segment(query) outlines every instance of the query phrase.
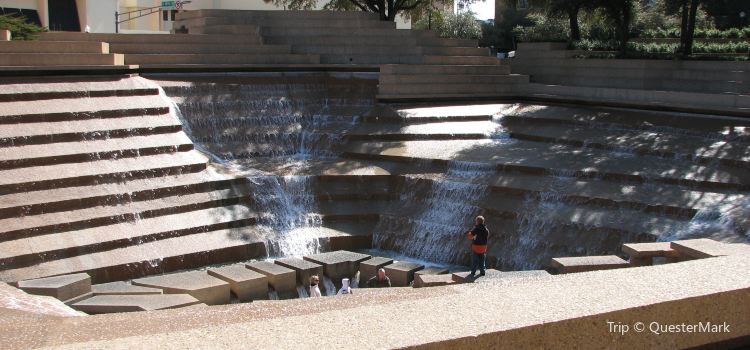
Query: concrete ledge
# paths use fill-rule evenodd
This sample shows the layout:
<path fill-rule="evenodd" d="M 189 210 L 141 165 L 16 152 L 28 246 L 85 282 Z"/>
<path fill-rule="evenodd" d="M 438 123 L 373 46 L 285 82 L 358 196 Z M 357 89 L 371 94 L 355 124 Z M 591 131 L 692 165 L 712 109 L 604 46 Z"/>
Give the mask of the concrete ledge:
<path fill-rule="evenodd" d="M 414 279 L 413 287 L 416 288 L 432 287 L 449 285 L 459 283 L 452 279 L 452 275 L 446 274 L 420 274 L 417 272 Z"/>
<path fill-rule="evenodd" d="M 257 272 L 264 275 L 268 278 L 268 284 L 278 293 L 280 297 L 290 297 L 297 294 L 296 289 L 296 274 L 294 270 L 265 261 L 259 261 L 246 264 L 246 268 Z"/>
<path fill-rule="evenodd" d="M 409 262 L 401 261 L 385 266 L 386 275 L 390 278 L 393 287 L 404 287 L 408 286 L 414 279 L 414 272 L 424 269 L 424 266 L 419 264 Z"/>
<path fill-rule="evenodd" d="M 187 294 L 159 294 L 157 295 L 99 295 L 76 303 L 71 306 L 75 309 L 90 314 L 112 313 L 157 310 L 175 308 L 193 305 L 200 304 L 198 300 Z"/>
<path fill-rule="evenodd" d="M 240 264 L 218 268 L 208 269 L 207 273 L 212 276 L 229 283 L 231 291 L 236 295 L 241 302 L 246 302 L 254 300 L 263 300 L 268 299 L 268 278 L 264 275 L 249 269 Z"/>
<path fill-rule="evenodd" d="M 681 255 L 692 258 L 704 258 L 742 254 L 750 255 L 750 244 L 739 243 L 735 244 L 724 243 L 704 238 L 696 239 L 676 241 L 671 242 L 670 247 L 676 251 Z"/>
<path fill-rule="evenodd" d="M 320 276 L 324 274 L 324 269 L 323 265 L 296 258 L 285 258 L 281 259 L 276 259 L 274 263 L 296 271 L 297 283 L 300 285 L 305 286 L 309 285 L 310 276 L 316 275 Z"/>
<path fill-rule="evenodd" d="M 188 294 L 200 301 L 206 304 L 211 305 L 228 304 L 230 301 L 230 287 L 228 283 L 217 278 L 210 276 L 205 271 L 191 271 L 144 278 L 134 280 L 131 282 L 135 285 L 162 289 L 165 294 Z"/>
<path fill-rule="evenodd" d="M 630 243 L 622 245 L 622 251 L 630 256 L 630 264 L 636 266 L 651 265 L 654 257 L 662 257 L 670 259 L 670 261 L 676 261 L 680 256 L 679 252 L 671 248 L 670 242 L 654 242 L 652 243 Z"/>
<path fill-rule="evenodd" d="M 629 266 L 628 262 L 614 255 L 609 255 L 607 256 L 593 256 L 571 257 L 567 257 L 553 258 L 551 264 L 558 272 L 564 274 L 609 269 L 623 268 Z"/>
<path fill-rule="evenodd" d="M 360 285 L 364 285 L 370 278 L 376 276 L 377 270 L 385 266 L 393 263 L 393 259 L 381 257 L 371 257 L 373 258 L 364 261 L 360 263 L 359 267 L 360 279 Z"/>
<path fill-rule="evenodd" d="M 306 256 L 305 255 L 304 260 L 310 261 L 324 266 L 324 273 L 338 286 L 343 278 L 352 278 L 359 269 L 360 263 L 371 258 L 369 255 L 342 250 L 337 251 Z"/>
<path fill-rule="evenodd" d="M 76 274 L 66 275 L 19 281 L 17 286 L 22 290 L 30 294 L 50 296 L 54 297 L 62 301 L 67 301 L 77 297 L 91 292 L 91 277 L 85 273 L 80 273 Z"/>
<path fill-rule="evenodd" d="M 92 292 L 94 296 L 99 295 L 141 295 L 162 294 L 162 290 L 157 288 L 152 288 L 132 285 L 126 282 L 118 281 L 120 282 L 113 282 L 109 283 L 92 285 Z"/>

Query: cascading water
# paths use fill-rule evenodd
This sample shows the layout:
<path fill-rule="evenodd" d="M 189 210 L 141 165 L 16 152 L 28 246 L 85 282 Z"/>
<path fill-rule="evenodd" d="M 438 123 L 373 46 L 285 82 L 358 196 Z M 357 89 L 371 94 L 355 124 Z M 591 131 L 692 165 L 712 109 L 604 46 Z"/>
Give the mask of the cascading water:
<path fill-rule="evenodd" d="M 746 198 L 729 203 L 723 203 L 701 209 L 695 214 L 691 220 L 684 225 L 659 237 L 659 241 L 668 241 L 706 237 L 725 242 L 750 242 L 750 198 Z"/>

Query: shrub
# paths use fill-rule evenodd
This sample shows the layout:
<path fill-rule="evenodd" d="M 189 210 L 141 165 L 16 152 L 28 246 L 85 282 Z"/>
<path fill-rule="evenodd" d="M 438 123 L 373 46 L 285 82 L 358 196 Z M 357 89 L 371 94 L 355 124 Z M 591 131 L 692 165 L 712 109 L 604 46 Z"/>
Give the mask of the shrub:
<path fill-rule="evenodd" d="M 26 18 L 22 16 L 10 15 L 0 15 L 0 29 L 5 30 L 10 30 L 13 40 L 33 40 L 37 38 L 40 33 L 46 31 L 46 29 L 31 23 L 27 22 Z"/>
<path fill-rule="evenodd" d="M 530 26 L 518 26 L 514 28 L 514 33 L 521 42 L 564 42 L 568 41 L 569 35 L 569 30 L 567 22 L 562 19 L 539 15 L 534 15 L 530 17 L 534 24 Z"/>

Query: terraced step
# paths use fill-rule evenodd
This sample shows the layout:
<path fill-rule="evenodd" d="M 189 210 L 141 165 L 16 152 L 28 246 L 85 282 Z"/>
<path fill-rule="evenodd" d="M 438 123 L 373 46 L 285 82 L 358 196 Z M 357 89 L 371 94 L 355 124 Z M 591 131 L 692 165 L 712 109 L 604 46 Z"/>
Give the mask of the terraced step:
<path fill-rule="evenodd" d="M 85 54 L 110 54 L 109 43 L 99 42 L 56 41 L 54 42 L 34 41 L 23 41 L 17 40 L 5 42 L 0 40 L 0 53 L 30 53 L 34 54 L 39 53 Z"/>
<path fill-rule="evenodd" d="M 260 35 L 264 37 L 269 36 L 309 37 L 329 36 L 348 37 L 415 37 L 436 37 L 435 32 L 429 31 L 407 30 L 402 30 L 386 28 L 385 29 L 375 28 L 357 28 L 346 30 L 342 30 L 339 28 L 296 28 L 274 27 L 262 27 Z"/>
<path fill-rule="evenodd" d="M 323 45 L 297 44 L 293 46 L 294 53 L 318 54 L 327 57 L 337 55 L 364 56 L 368 55 L 375 56 L 414 56 L 422 54 L 422 49 L 418 47 L 408 46 L 409 47 L 386 45 L 356 45 L 352 46 L 346 45 Z"/>
<path fill-rule="evenodd" d="M 134 96 L 159 95 L 158 88 L 145 79 L 122 76 L 107 76 L 105 77 L 68 78 L 40 79 L 36 81 L 30 78 L 17 79 L 7 78 L 0 82 L 2 88 L 0 92 L 0 102 L 26 101 L 54 99 L 93 97 Z"/>
<path fill-rule="evenodd" d="M 202 28 L 225 27 L 238 26 L 302 28 L 341 28 L 345 29 L 354 28 L 383 28 L 396 29 L 396 23 L 392 21 L 380 21 L 379 19 L 363 18 L 344 18 L 336 17 L 315 19 L 317 18 L 293 18 L 279 17 L 275 18 L 251 17 L 240 18 L 234 17 L 204 17 L 200 18 L 190 19 L 176 21 L 175 26 L 178 27 L 185 25 L 191 34 L 194 27 Z"/>
<path fill-rule="evenodd" d="M 413 75 L 418 74 L 431 76 L 444 75 L 501 75 L 510 74 L 510 67 L 499 65 L 451 65 L 407 65 L 387 64 L 381 66 L 381 75 Z"/>
<path fill-rule="evenodd" d="M 76 163 L 109 159 L 127 158 L 178 152 L 186 152 L 193 149 L 193 145 L 190 139 L 184 132 L 170 134 L 152 135 L 90 141 L 55 143 L 0 148 L 0 170 L 70 163 Z"/>
<path fill-rule="evenodd" d="M 160 115 L 169 113 L 169 107 L 164 99 L 159 96 L 144 96 L 140 98 L 134 98 L 127 96 L 121 97 L 111 97 L 41 100 L 31 104 L 25 101 L 9 102 L 3 103 L 3 108 L 0 112 L 0 124 L 52 122 L 93 119 L 103 119 L 138 116 Z"/>
<path fill-rule="evenodd" d="M 406 96 L 417 95 L 434 94 L 438 95 L 443 94 L 460 94 L 467 95 L 474 94 L 497 95 L 516 95 L 517 90 L 515 84 L 522 84 L 522 81 L 529 78 L 526 76 L 518 76 L 518 77 L 507 75 L 509 76 L 499 76 L 491 83 L 471 83 L 470 80 L 462 80 L 466 83 L 446 83 L 442 84 L 425 82 L 426 83 L 409 83 L 379 84 L 378 98 L 385 96 L 402 95 Z"/>
<path fill-rule="evenodd" d="M 423 64 L 450 65 L 500 65 L 500 60 L 494 57 L 488 56 L 445 56 L 425 55 L 423 58 Z"/>
<path fill-rule="evenodd" d="M 179 43 L 174 44 L 168 43 L 155 43 L 151 44 L 133 43 L 117 43 L 111 45 L 111 51 L 128 55 L 135 54 L 278 54 L 291 53 L 291 48 L 287 45 L 263 45 L 253 44 L 227 45 L 221 42 L 214 43 L 199 43 L 195 44 Z M 129 57 L 126 56 L 126 62 Z"/>
<path fill-rule="evenodd" d="M 490 74 L 476 75 L 462 75 L 456 74 L 436 75 L 414 74 L 400 74 L 396 75 L 388 74 L 384 74 L 379 77 L 379 81 L 381 85 L 386 84 L 464 84 L 473 83 L 478 85 L 485 84 L 501 84 L 508 83 L 519 84 L 528 83 L 529 77 L 525 75 L 512 74 L 488 75 Z"/>
<path fill-rule="evenodd" d="M 404 161 L 427 160 L 476 162 L 495 165 L 498 171 L 517 171 L 535 174 L 564 174 L 582 178 L 601 178 L 610 180 L 675 184 L 703 188 L 750 189 L 750 179 L 746 171 L 740 171 L 720 165 L 709 167 L 679 160 L 668 161 L 662 158 L 645 156 L 635 157 L 593 149 L 584 149 L 526 141 L 480 140 L 478 141 L 408 141 L 398 144 L 385 142 L 378 144 L 352 143 L 345 155 L 355 158 Z"/>
<path fill-rule="evenodd" d="M 260 28 L 256 25 L 250 25 L 246 24 L 244 25 L 222 25 L 200 26 L 189 26 L 188 30 L 191 35 L 238 35 L 259 36 Z"/>
<path fill-rule="evenodd" d="M 88 65 L 95 66 L 105 65 L 114 66 L 119 66 L 124 65 L 124 56 L 120 54 L 84 53 L 3 53 L 0 57 L 0 66 L 84 66 Z"/>
<path fill-rule="evenodd" d="M 16 193 L 0 196 L 0 218 L 9 218 L 80 209 L 97 206 L 112 205 L 149 200 L 172 196 L 226 189 L 236 185 L 244 184 L 247 180 L 243 178 L 235 178 L 219 176 L 205 172 L 200 172 L 154 178 L 141 179 L 112 183 L 107 183 L 81 187 L 69 187 Z"/>
<path fill-rule="evenodd" d="M 93 284 L 125 280 L 150 275 L 178 270 L 202 267 L 208 265 L 262 258 L 266 256 L 264 243 L 256 235 L 244 228 L 213 231 L 165 239 L 111 250 L 44 262 L 37 265 L 0 271 L 0 280 L 10 282 L 25 279 L 85 271 L 91 275 Z"/>
<path fill-rule="evenodd" d="M 6 194 L 64 187 L 91 186 L 99 183 L 130 179 L 145 178 L 203 171 L 206 167 L 207 158 L 196 151 L 169 154 L 90 162 L 88 166 L 82 167 L 78 164 L 65 164 L 25 168 L 0 171 L 0 194 Z"/>
<path fill-rule="evenodd" d="M 126 138 L 138 136 L 157 135 L 175 133 L 182 131 L 182 125 L 176 117 L 170 114 L 116 118 L 112 119 L 92 119 L 67 121 L 63 123 L 57 122 L 24 123 L 18 124 L 6 124 L 0 127 L 0 147 L 15 147 L 32 145 L 53 144 L 64 142 L 88 141 Z"/>
<path fill-rule="evenodd" d="M 376 65 L 389 63 L 408 64 L 418 64 L 422 63 L 423 59 L 420 55 L 400 54 L 397 53 L 393 54 L 374 55 L 362 54 L 320 54 L 320 63 L 327 64 L 353 64 Z"/>
<path fill-rule="evenodd" d="M 231 10 L 209 9 L 187 11 L 178 13 L 176 19 L 181 20 L 196 18 L 210 17 L 231 18 L 241 18 L 266 19 L 283 18 L 306 19 L 354 18 L 358 18 L 379 20 L 378 15 L 370 12 L 356 11 L 338 11 L 316 10 L 287 10 L 283 11 L 275 10 Z"/>
<path fill-rule="evenodd" d="M 434 55 L 457 56 L 489 56 L 490 53 L 488 48 L 482 48 L 474 46 L 472 47 L 450 46 L 429 46 L 427 47 L 421 47 L 423 54 L 428 55 Z"/>
<path fill-rule="evenodd" d="M 214 35 L 196 35 L 174 34 L 119 34 L 97 33 L 59 32 L 45 32 L 40 35 L 39 40 L 44 41 L 84 41 L 105 42 L 110 44 L 123 43 L 141 43 L 146 44 L 171 43 L 169 44 L 181 43 L 190 44 L 223 42 L 228 44 L 235 43 L 261 43 L 260 38 L 256 36 Z"/>
<path fill-rule="evenodd" d="M 9 241 L 0 242 L 0 265 L 3 269 L 25 267 L 42 263 L 46 261 L 63 259 L 93 253 L 100 252 L 182 236 L 205 232 L 245 227 L 256 223 L 256 216 L 244 206 L 229 206 L 190 211 L 175 214 L 144 218 L 135 220 L 120 221 L 109 225 L 67 231 L 63 228 L 48 234 Z M 77 215 L 77 212 L 67 212 L 71 215 Z"/>
<path fill-rule="evenodd" d="M 127 54 L 124 60 L 129 64 L 147 65 L 168 64 L 313 64 L 320 63 L 318 55 L 298 54 L 279 54 L 275 53 L 259 54 L 230 53 L 228 54 Z"/>
<path fill-rule="evenodd" d="M 417 43 L 418 46 L 428 46 L 467 47 L 478 47 L 478 41 L 471 39 L 448 38 L 434 37 L 428 37 L 424 36 L 418 38 Z"/>
<path fill-rule="evenodd" d="M 363 46 L 387 46 L 395 48 L 402 47 L 412 47 L 417 46 L 418 39 L 414 37 L 400 35 L 379 37 L 375 36 L 356 37 L 354 36 L 328 35 L 324 35 L 312 37 L 308 36 L 264 35 L 262 41 L 266 44 L 280 44 L 298 46 L 296 45 L 315 46 L 342 46 L 346 47 Z"/>

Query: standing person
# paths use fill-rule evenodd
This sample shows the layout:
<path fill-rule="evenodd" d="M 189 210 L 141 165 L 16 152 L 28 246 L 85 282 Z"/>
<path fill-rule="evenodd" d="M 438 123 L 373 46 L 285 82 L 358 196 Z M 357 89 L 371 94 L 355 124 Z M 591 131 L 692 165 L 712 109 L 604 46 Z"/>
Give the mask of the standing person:
<path fill-rule="evenodd" d="M 339 295 L 348 294 L 352 294 L 352 290 L 349 284 L 349 280 L 348 278 L 344 278 L 343 280 L 342 278 L 342 287 L 337 294 Z"/>
<path fill-rule="evenodd" d="M 319 278 L 317 275 L 313 275 L 310 279 L 309 296 L 312 297 L 320 297 L 322 296 L 321 292 L 319 288 Z"/>
<path fill-rule="evenodd" d="M 467 232 L 468 238 L 472 240 L 471 251 L 472 249 L 471 258 L 471 272 L 470 276 L 474 278 L 477 268 L 480 272 L 479 276 L 484 276 L 485 274 L 486 255 L 489 232 L 485 224 L 485 220 L 483 216 L 477 216 L 475 220 L 475 226 L 472 230 Z"/>
<path fill-rule="evenodd" d="M 391 287 L 391 283 L 390 279 L 386 276 L 384 268 L 378 268 L 377 275 L 371 278 L 367 282 L 367 288 L 382 288 Z"/>

